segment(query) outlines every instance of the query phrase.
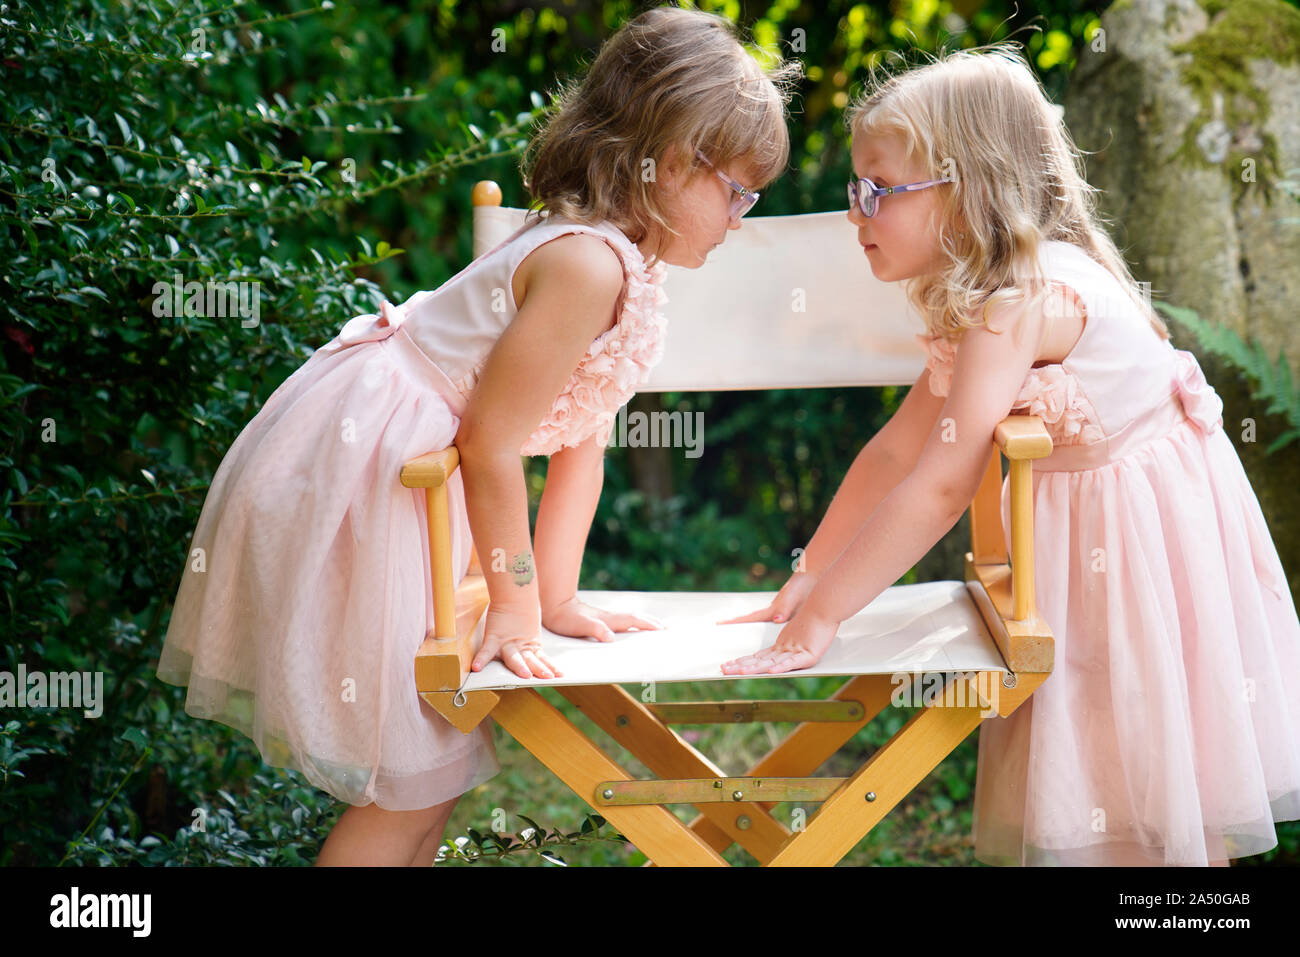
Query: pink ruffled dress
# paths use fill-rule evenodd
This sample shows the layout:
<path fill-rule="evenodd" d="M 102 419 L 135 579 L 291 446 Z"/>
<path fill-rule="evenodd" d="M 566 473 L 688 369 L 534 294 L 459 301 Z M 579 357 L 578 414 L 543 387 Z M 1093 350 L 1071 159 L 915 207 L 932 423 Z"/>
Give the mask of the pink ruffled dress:
<path fill-rule="evenodd" d="M 1273 822 L 1300 819 L 1300 621 L 1260 507 L 1221 418 L 1222 402 L 1206 381 L 1194 356 L 1161 339 L 1108 271 L 1071 243 L 1044 242 L 1039 256 L 1048 278 L 1075 291 L 1087 311 L 1084 331 L 1065 361 L 1031 370 L 1013 411 L 1041 415 L 1056 445 L 1051 456 L 1034 462 L 1035 568 L 1039 611 L 1055 635 L 1055 670 L 1030 700 L 1009 717 L 988 719 L 981 725 L 974 816 L 975 856 L 984 863 L 1018 865 L 1196 865 L 1264 852 L 1278 844 Z M 934 394 L 948 394 L 955 354 L 950 342 L 924 337 Z M 1009 540 L 1009 484 L 1003 483 L 1003 524 Z"/>
<path fill-rule="evenodd" d="M 500 770 L 487 724 L 464 736 L 418 697 L 413 680 L 413 657 L 434 619 L 423 492 L 402 487 L 399 476 L 403 462 L 452 443 L 474 384 L 494 344 L 517 312 L 510 281 L 522 260 L 541 244 L 568 233 L 587 232 L 607 240 L 624 263 L 626 282 L 613 326 L 595 339 L 551 409 L 520 450 L 522 455 L 547 455 L 596 435 L 606 444 L 617 412 L 661 358 L 665 323 L 660 310 L 664 264 L 648 269 L 636 245 L 612 224 L 585 225 L 554 216 L 529 224 L 438 288 L 351 320 L 278 388 L 232 446 L 214 477 L 197 526 L 157 670 L 162 681 L 187 686 L 186 713 L 230 725 L 253 739 L 267 763 L 300 771 L 310 782 L 350 804 L 411 811 L 444 802 L 478 785 Z M 468 568 L 471 537 L 459 471 L 448 482 L 456 581 Z"/>

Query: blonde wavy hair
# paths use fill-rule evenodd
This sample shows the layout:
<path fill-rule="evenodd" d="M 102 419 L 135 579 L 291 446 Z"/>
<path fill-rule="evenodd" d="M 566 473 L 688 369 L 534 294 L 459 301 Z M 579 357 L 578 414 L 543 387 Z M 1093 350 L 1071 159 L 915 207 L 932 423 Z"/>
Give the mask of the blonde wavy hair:
<path fill-rule="evenodd" d="M 653 180 L 642 175 L 647 168 L 657 168 L 669 146 L 677 147 L 691 177 L 714 173 L 694 156 L 698 148 L 719 168 L 739 159 L 750 168 L 755 181 L 743 184 L 756 192 L 781 175 L 790 157 L 785 108 L 794 82 L 802 73 L 799 61 L 780 61 L 766 70 L 742 47 L 734 25 L 724 17 L 692 9 L 661 7 L 644 11 L 607 40 L 583 80 L 563 84 L 555 96 L 551 115 L 531 140 L 521 163 L 522 176 L 534 200 L 529 219 L 544 212 L 591 224 L 607 220 L 620 227 L 634 243 L 654 236 L 653 264 L 676 232 L 667 220 Z"/>
<path fill-rule="evenodd" d="M 1085 181 L 1082 158 L 1063 122 L 1063 111 L 1052 105 L 1015 43 L 1005 41 L 982 48 L 942 53 L 925 65 L 881 78 L 874 65 L 869 83 L 846 111 L 845 121 L 851 137 L 901 136 L 909 162 L 919 156 L 934 179 L 955 170 L 957 183 L 941 188 L 939 240 L 949 263 L 945 270 L 908 280 L 907 295 L 933 334 L 954 341 L 967 328 L 983 325 L 987 310 L 1001 302 L 1042 301 L 1051 291 L 1039 267 L 1036 251 L 1041 240 L 1057 240 L 1077 245 L 1111 273 L 1163 340 L 1169 338 L 1168 329 L 1143 295 L 1096 211 L 1096 190 Z"/>

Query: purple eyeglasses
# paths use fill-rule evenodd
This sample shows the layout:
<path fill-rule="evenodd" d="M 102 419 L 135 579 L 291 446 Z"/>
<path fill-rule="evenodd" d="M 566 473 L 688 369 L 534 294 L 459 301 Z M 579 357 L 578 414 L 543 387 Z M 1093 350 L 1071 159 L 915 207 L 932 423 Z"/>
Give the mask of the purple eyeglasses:
<path fill-rule="evenodd" d="M 954 181 L 946 178 L 890 187 L 878 187 L 870 179 L 860 178 L 848 182 L 847 188 L 850 207 L 856 205 L 865 217 L 871 218 L 877 210 L 879 197 L 892 194 L 919 190 Z"/>
<path fill-rule="evenodd" d="M 738 221 L 753 207 L 760 197 L 759 193 L 749 190 L 716 168 L 701 151 L 697 150 L 696 155 L 700 160 L 714 170 L 716 175 L 726 183 L 737 195 L 732 198 L 729 210 L 730 218 L 733 223 Z"/>

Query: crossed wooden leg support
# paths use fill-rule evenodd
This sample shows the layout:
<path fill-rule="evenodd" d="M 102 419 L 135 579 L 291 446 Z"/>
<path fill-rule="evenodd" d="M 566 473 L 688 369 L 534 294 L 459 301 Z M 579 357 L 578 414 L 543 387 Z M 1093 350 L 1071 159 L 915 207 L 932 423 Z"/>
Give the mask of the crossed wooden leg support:
<path fill-rule="evenodd" d="M 719 853 L 736 842 L 765 866 L 832 866 L 844 856 L 981 722 L 983 706 L 951 707 L 938 702 L 919 711 L 849 779 L 800 779 L 816 770 L 853 735 L 888 706 L 895 686 L 887 674 L 851 678 L 830 700 L 862 706 L 852 720 L 804 721 L 742 778 L 730 777 L 668 727 L 655 710 L 664 706 L 645 705 L 617 685 L 561 686 L 555 689 L 649 768 L 660 779 L 637 782 L 582 732 L 534 689 L 502 690 L 490 716 L 609 821 L 655 864 L 671 866 L 726 865 Z M 805 828 L 793 832 L 770 814 L 777 801 L 754 800 L 766 787 L 769 793 L 822 793 L 823 807 L 809 818 Z M 1015 688 L 999 688 L 997 714 L 1010 714 L 1047 678 L 1047 674 L 1018 675 Z M 677 795 L 698 795 L 710 791 L 722 799 L 695 803 L 700 815 L 688 826 L 663 806 Z M 1002 678 L 1000 672 L 950 677 L 966 687 L 952 689 L 958 701 L 981 701 L 980 686 Z"/>

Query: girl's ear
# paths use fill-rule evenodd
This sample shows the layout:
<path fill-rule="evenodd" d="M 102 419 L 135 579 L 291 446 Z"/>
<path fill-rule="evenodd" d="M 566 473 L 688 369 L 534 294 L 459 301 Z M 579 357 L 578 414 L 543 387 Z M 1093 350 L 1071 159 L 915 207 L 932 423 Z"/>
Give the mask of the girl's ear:
<path fill-rule="evenodd" d="M 685 178 L 687 165 L 684 161 L 684 152 L 675 144 L 669 144 L 665 149 L 662 157 L 657 165 L 656 174 L 656 181 L 669 189 L 679 189 Z"/>

